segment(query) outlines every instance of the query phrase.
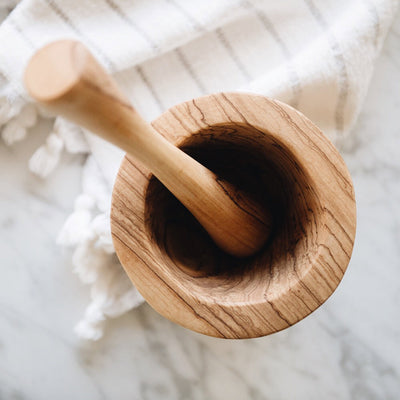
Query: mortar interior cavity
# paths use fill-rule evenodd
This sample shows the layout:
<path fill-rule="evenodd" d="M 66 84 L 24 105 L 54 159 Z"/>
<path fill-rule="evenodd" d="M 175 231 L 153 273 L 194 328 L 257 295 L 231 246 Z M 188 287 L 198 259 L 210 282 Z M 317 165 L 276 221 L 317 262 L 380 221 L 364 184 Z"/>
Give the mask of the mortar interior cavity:
<path fill-rule="evenodd" d="M 193 277 L 197 277 L 196 284 L 201 286 L 203 278 L 207 278 L 207 290 L 209 290 L 211 277 L 217 291 L 231 287 L 238 284 L 237 277 L 243 283 L 248 284 L 258 275 L 258 280 L 266 286 L 274 274 L 295 268 L 298 273 L 308 265 L 311 253 L 315 248 L 315 221 L 317 203 L 310 179 L 292 153 L 273 136 L 252 127 L 230 124 L 232 125 L 215 126 L 202 130 L 179 143 L 179 147 L 222 178 L 234 184 L 270 209 L 274 219 L 272 235 L 262 250 L 254 256 L 244 259 L 239 259 L 226 254 L 216 246 L 205 231 L 185 207 L 154 177 L 150 179 L 146 194 L 145 212 L 147 232 L 164 255 L 173 261 L 172 265 L 181 270 L 193 284 Z"/>

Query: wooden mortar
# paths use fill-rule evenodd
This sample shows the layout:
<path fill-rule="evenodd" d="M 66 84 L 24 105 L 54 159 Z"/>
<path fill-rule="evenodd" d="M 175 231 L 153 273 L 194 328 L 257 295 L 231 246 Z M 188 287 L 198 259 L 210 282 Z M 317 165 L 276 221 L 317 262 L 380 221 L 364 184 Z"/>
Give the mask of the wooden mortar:
<path fill-rule="evenodd" d="M 221 177 L 265 203 L 272 212 L 274 220 L 272 235 L 262 250 L 254 256 L 240 259 L 227 255 L 216 246 L 194 218 L 147 169 L 127 155 L 123 161 L 114 186 L 111 214 L 112 235 L 117 254 L 129 277 L 149 304 L 162 315 L 185 327 L 204 334 L 225 338 L 250 338 L 271 334 L 292 325 L 305 317 L 322 304 L 335 290 L 342 278 L 351 257 L 356 227 L 356 213 L 354 191 L 350 176 L 342 158 L 331 143 L 310 120 L 288 105 L 261 96 L 235 93 L 221 93 L 189 101 L 171 108 L 152 123 L 153 127 L 166 138 Z"/>

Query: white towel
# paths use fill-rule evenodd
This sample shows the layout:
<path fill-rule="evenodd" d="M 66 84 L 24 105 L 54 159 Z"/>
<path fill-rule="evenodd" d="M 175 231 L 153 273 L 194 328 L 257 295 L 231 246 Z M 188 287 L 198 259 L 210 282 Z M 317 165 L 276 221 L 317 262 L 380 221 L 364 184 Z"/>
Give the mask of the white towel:
<path fill-rule="evenodd" d="M 0 123 L 3 138 L 9 145 L 24 138 L 28 129 L 36 123 L 38 112 L 48 118 L 29 101 L 22 84 L 23 69 L 34 51 L 48 42 L 62 38 L 74 38 L 83 42 L 115 77 L 140 113 L 150 121 L 171 105 L 208 93 L 223 91 L 240 91 L 253 92 L 277 98 L 296 107 L 316 123 L 338 146 L 353 126 L 366 93 L 373 66 L 398 4 L 398 0 L 291 0 L 279 1 L 255 0 L 22 0 L 0 27 Z M 101 338 L 106 317 L 120 315 L 144 301 L 124 273 L 115 256 L 110 235 L 109 217 L 110 197 L 114 178 L 123 155 L 121 151 L 58 117 L 52 133 L 44 144 L 33 154 L 29 164 L 32 171 L 45 177 L 56 167 L 61 151 L 89 154 L 83 173 L 82 193 L 75 202 L 75 208 L 59 234 L 58 243 L 75 247 L 72 264 L 82 280 L 90 284 L 92 301 L 76 330 L 80 336 L 93 339 Z M 0 8 L 17 2 L 0 0 Z"/>

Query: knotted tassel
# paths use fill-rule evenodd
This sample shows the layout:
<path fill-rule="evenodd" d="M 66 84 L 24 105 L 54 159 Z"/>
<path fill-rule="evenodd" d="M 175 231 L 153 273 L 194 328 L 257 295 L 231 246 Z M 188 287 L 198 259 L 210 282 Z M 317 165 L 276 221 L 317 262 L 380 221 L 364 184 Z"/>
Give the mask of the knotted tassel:
<path fill-rule="evenodd" d="M 64 246 L 75 246 L 79 243 L 90 239 L 93 235 L 91 227 L 92 214 L 92 210 L 95 204 L 94 200 L 91 196 L 84 194 L 80 194 L 75 201 L 74 212 L 67 218 L 57 238 L 57 244 Z"/>
<path fill-rule="evenodd" d="M 82 128 L 58 116 L 55 121 L 53 131 L 58 134 L 64 143 L 65 149 L 67 152 L 75 154 L 80 153 L 89 153 L 90 150 L 87 142 L 84 136 Z"/>
<path fill-rule="evenodd" d="M 55 168 L 59 161 L 61 152 L 63 148 L 63 140 L 55 133 L 51 133 L 48 137 L 45 144 L 37 149 L 29 161 L 29 166 L 30 170 L 39 176 L 43 178 L 47 177 Z"/>
<path fill-rule="evenodd" d="M 103 335 L 105 319 L 104 313 L 102 312 L 101 305 L 97 302 L 92 302 L 86 309 L 84 318 L 76 325 L 74 330 L 78 337 L 89 340 L 95 341 L 100 339 Z"/>
<path fill-rule="evenodd" d="M 27 130 L 35 125 L 37 120 L 37 112 L 36 107 L 32 104 L 28 104 L 24 106 L 18 114 L 8 120 L 8 119 L 13 112 L 11 106 L 7 105 L 9 103 L 5 103 L 1 111 L 0 116 L 0 120 L 7 121 L 2 131 L 2 137 L 4 141 L 7 145 L 11 145 L 14 143 L 24 139 L 27 133 Z"/>
<path fill-rule="evenodd" d="M 0 100 L 0 127 L 2 126 L 9 120 L 13 117 L 12 107 L 10 103 L 7 99 L 6 97 L 1 97 Z"/>

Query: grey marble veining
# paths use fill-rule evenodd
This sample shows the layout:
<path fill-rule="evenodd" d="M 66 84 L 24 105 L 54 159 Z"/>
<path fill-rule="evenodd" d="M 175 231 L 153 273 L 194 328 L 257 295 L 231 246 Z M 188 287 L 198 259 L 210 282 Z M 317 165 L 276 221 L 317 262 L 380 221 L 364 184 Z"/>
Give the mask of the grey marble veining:
<path fill-rule="evenodd" d="M 97 343 L 82 343 L 73 335 L 72 328 L 82 313 L 89 297 L 88 292 L 71 272 L 70 254 L 56 247 L 54 240 L 59 228 L 71 209 L 74 197 L 79 192 L 82 157 L 63 155 L 62 165 L 46 182 L 34 177 L 28 171 L 26 165 L 30 155 L 43 140 L 49 127 L 43 124 L 31 131 L 26 141 L 11 148 L 0 146 L 0 399 L 191 399 L 195 400 L 206 399 L 302 399 L 306 400 L 335 399 L 355 400 L 398 399 L 400 395 L 400 188 L 400 16 L 398 16 L 386 42 L 375 72 L 363 111 L 351 138 L 342 150 L 355 184 L 358 207 L 358 232 L 352 260 L 342 283 L 332 297 L 318 310 L 294 327 L 269 337 L 244 341 L 221 340 L 202 336 L 179 327 L 161 317 L 145 305 L 110 323 L 104 339 Z"/>

